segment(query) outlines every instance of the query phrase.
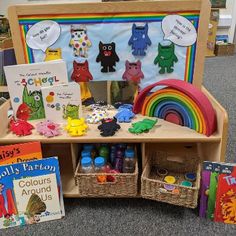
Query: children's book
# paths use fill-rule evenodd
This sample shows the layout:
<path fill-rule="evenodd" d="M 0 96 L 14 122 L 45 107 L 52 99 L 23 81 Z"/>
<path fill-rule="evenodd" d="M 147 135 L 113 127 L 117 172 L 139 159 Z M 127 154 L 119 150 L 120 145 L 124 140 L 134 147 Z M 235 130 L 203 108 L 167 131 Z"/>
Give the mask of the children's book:
<path fill-rule="evenodd" d="M 15 226 L 35 223 L 42 222 L 54 219 L 58 219 L 64 216 L 64 206 L 62 192 L 62 187 L 60 177 L 58 158 L 56 157 L 51 157 L 40 160 L 25 162 L 2 166 L 0 166 L 0 228 L 6 228 Z"/>
<path fill-rule="evenodd" d="M 204 218 L 206 217 L 207 209 L 208 198 L 210 182 L 210 178 L 213 167 L 213 163 L 208 161 L 204 161 L 203 164 L 203 169 L 201 175 L 201 181 L 200 198 L 200 205 L 199 216 Z"/>
<path fill-rule="evenodd" d="M 218 186 L 216 198 L 216 205 L 214 217 L 214 221 L 218 222 L 222 222 L 232 224 L 236 224 L 236 164 L 228 164 L 226 163 L 221 165 L 221 169 L 219 175 L 218 182 Z"/>
<path fill-rule="evenodd" d="M 29 161 L 42 159 L 42 155 L 41 146 L 40 142 L 30 142 L 28 143 L 16 144 L 12 145 L 0 146 L 0 165 L 12 164 L 21 162 L 25 162 Z"/>
<path fill-rule="evenodd" d="M 210 178 L 210 183 L 208 195 L 208 201 L 207 214 L 207 218 L 211 219 L 212 220 L 214 219 L 215 203 L 216 199 L 216 195 L 218 183 L 218 178 L 221 167 L 221 164 L 219 163 L 214 162 Z"/>
<path fill-rule="evenodd" d="M 67 84 L 68 82 L 66 63 L 62 60 L 55 60 L 55 61 L 27 64 L 9 66 L 5 66 L 4 69 L 11 100 L 12 108 L 13 106 L 14 115 L 21 119 L 28 119 L 32 120 L 45 118 L 45 112 L 43 104 L 42 94 L 41 89 L 43 87 L 54 86 L 60 84 Z"/>
<path fill-rule="evenodd" d="M 51 87 L 43 88 L 42 89 L 43 101 L 45 109 L 46 118 L 49 120 L 53 120 L 54 122 L 63 123 L 67 120 L 68 117 L 71 117 L 73 119 L 79 119 L 81 116 L 81 104 L 80 85 L 76 83 L 72 82 L 71 83 L 64 85 L 59 85 Z"/>

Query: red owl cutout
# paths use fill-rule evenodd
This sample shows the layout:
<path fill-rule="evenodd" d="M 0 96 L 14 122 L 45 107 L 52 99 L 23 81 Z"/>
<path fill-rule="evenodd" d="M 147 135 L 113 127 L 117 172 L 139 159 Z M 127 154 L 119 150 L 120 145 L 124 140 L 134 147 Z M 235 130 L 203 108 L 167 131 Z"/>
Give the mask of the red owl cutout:
<path fill-rule="evenodd" d="M 73 72 L 71 76 L 71 79 L 76 82 L 78 83 L 79 82 L 90 82 L 88 81 L 93 80 L 93 77 L 90 72 L 89 69 L 88 61 L 86 60 L 85 62 L 81 63 L 79 63 L 75 61 L 73 63 Z"/>

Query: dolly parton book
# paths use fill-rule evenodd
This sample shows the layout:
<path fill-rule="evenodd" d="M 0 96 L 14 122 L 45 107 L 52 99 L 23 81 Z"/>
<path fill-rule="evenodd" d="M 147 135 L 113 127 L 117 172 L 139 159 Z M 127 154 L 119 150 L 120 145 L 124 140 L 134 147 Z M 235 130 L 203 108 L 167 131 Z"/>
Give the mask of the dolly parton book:
<path fill-rule="evenodd" d="M 45 118 L 45 112 L 44 108 L 41 88 L 61 84 L 67 84 L 68 80 L 66 64 L 63 60 L 55 60 L 55 61 L 27 64 L 9 66 L 5 66 L 4 69 L 12 106 L 14 113 L 16 117 L 21 119 L 25 119 L 29 117 L 29 120 L 33 120 Z"/>
<path fill-rule="evenodd" d="M 0 165 L 12 164 L 21 162 L 25 162 L 30 161 L 42 159 L 42 155 L 41 146 L 40 142 L 27 142 L 29 143 L 18 144 L 2 146 L 0 146 Z"/>
<path fill-rule="evenodd" d="M 61 219 L 64 215 L 64 207 L 61 182 L 60 178 L 59 165 L 57 157 L 52 157 L 40 160 L 25 162 L 2 166 L 0 166 L 0 229 L 22 225 L 37 223 L 55 219 Z"/>

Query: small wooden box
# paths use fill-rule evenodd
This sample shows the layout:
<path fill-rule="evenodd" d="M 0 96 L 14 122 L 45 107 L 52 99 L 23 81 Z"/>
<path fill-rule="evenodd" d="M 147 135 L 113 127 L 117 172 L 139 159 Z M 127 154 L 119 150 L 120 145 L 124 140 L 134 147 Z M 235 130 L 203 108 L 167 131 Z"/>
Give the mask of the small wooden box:
<path fill-rule="evenodd" d="M 215 50 L 215 54 L 218 56 L 230 56 L 234 55 L 235 51 L 235 44 L 229 43 L 228 44 L 224 44 L 216 45 Z"/>

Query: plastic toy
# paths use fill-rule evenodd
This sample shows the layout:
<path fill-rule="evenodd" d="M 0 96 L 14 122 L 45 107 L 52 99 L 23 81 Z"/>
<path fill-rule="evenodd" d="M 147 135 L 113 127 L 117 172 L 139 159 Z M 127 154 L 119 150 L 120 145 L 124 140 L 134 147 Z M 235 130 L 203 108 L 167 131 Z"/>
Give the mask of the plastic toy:
<path fill-rule="evenodd" d="M 102 122 L 102 124 L 98 126 L 98 130 L 99 129 L 101 133 L 100 134 L 105 137 L 112 136 L 120 129 L 120 125 L 118 123 L 117 125 L 117 120 L 116 118 L 112 119 L 108 118 L 109 119 L 104 119 L 100 122 Z"/>
<path fill-rule="evenodd" d="M 169 79 L 167 80 L 163 80 L 149 86 L 142 90 L 135 101 L 133 112 L 136 113 L 142 112 L 142 115 L 153 117 L 158 117 L 166 120 L 173 123 L 181 125 L 186 126 L 208 136 L 214 133 L 216 129 L 216 116 L 215 111 L 211 103 L 206 95 L 202 91 L 198 89 L 193 85 L 183 81 L 175 79 Z M 147 96 L 153 88 L 158 86 L 166 86 L 166 88 L 157 91 L 153 93 L 149 96 Z"/>
<path fill-rule="evenodd" d="M 78 119 L 79 117 L 79 106 L 71 104 L 70 104 L 65 105 L 67 106 L 63 105 L 63 118 L 66 119 L 69 117 L 73 119 Z"/>
<path fill-rule="evenodd" d="M 130 133 L 139 134 L 143 133 L 144 132 L 149 132 L 149 130 L 150 130 L 154 127 L 157 122 L 157 119 L 153 120 L 149 119 L 144 119 L 144 120 L 134 123 L 132 123 L 132 127 L 128 129 Z"/>
<path fill-rule="evenodd" d="M 72 80 L 78 83 L 79 82 L 90 82 L 88 81 L 93 80 L 93 76 L 91 74 L 89 70 L 89 65 L 87 59 L 85 62 L 81 63 L 79 63 L 75 61 L 73 63 L 73 71 L 71 77 Z"/>
<path fill-rule="evenodd" d="M 156 65 L 158 64 L 161 69 L 160 69 L 159 73 L 162 74 L 167 73 L 171 73 L 175 70 L 172 67 L 174 66 L 174 62 L 178 62 L 178 59 L 175 54 L 175 45 L 172 43 L 169 45 L 164 46 L 159 43 L 158 46 L 158 54 L 155 59 L 154 62 L 155 66 Z"/>
<path fill-rule="evenodd" d="M 115 108 L 111 105 L 109 104 L 106 103 L 108 102 L 102 101 L 97 101 L 96 103 L 92 104 L 89 106 L 88 107 L 89 110 L 96 111 L 102 111 L 111 110 Z"/>
<path fill-rule="evenodd" d="M 136 62 L 131 63 L 127 59 L 125 65 L 126 67 L 126 69 L 122 77 L 124 79 L 122 80 L 130 81 L 135 82 L 133 83 L 139 84 L 141 79 L 145 78 L 144 77 L 144 75 L 141 69 L 141 61 L 139 60 Z"/>
<path fill-rule="evenodd" d="M 86 132 L 88 127 L 85 122 L 84 118 L 78 119 L 71 119 L 70 117 L 67 119 L 67 123 L 68 121 L 66 128 L 65 126 L 65 130 L 71 135 L 69 136 L 83 136 Z"/>
<path fill-rule="evenodd" d="M 22 103 L 18 108 L 17 110 L 16 117 L 21 120 L 25 120 L 25 121 L 29 119 L 30 117 L 31 112 L 32 112 L 28 105 L 24 103 Z"/>
<path fill-rule="evenodd" d="M 147 22 L 144 26 L 138 26 L 134 23 L 132 27 L 132 35 L 128 42 L 128 45 L 131 45 L 132 47 L 133 52 L 131 53 L 135 56 L 145 56 L 146 54 L 145 49 L 146 51 L 148 44 L 149 46 L 151 45 L 151 41 L 148 35 L 148 26 Z"/>
<path fill-rule="evenodd" d="M 174 184 L 176 182 L 176 178 L 173 176 L 169 176 L 171 175 L 167 176 L 164 178 L 164 181 L 169 184 Z"/>
<path fill-rule="evenodd" d="M 118 112 L 115 116 L 115 118 L 119 121 L 117 122 L 124 123 L 122 122 L 127 123 L 131 122 L 131 119 L 134 118 L 135 114 L 132 111 L 132 107 L 131 105 L 131 109 L 123 107 L 122 105 L 118 110 Z"/>
<path fill-rule="evenodd" d="M 51 49 L 53 48 L 47 48 L 45 53 L 46 55 L 44 61 L 49 61 L 53 60 L 62 59 L 62 55 L 61 48 Z"/>
<path fill-rule="evenodd" d="M 88 57 L 87 52 L 89 47 L 91 47 L 91 43 L 89 39 L 88 39 L 86 26 L 82 25 L 78 26 L 80 27 L 74 26 L 72 24 L 71 29 L 71 39 L 69 45 L 69 46 L 73 47 L 74 56 L 79 57 L 77 56 L 84 57 Z"/>
<path fill-rule="evenodd" d="M 95 110 L 91 115 L 89 114 L 86 119 L 87 123 L 91 124 L 95 124 L 99 123 L 102 119 L 104 119 L 108 118 L 108 113 L 106 111 L 102 110 Z"/>
<path fill-rule="evenodd" d="M 17 135 L 18 136 L 24 136 L 31 135 L 32 133 L 32 129 L 34 129 L 34 126 L 27 122 L 28 121 L 22 120 L 15 120 L 13 117 L 10 121 L 9 126 L 10 131 Z"/>
<path fill-rule="evenodd" d="M 115 50 L 115 44 L 114 42 L 107 44 L 103 44 L 100 40 L 99 47 L 99 53 L 96 59 L 96 62 L 101 62 L 101 66 L 102 66 L 101 72 L 107 73 L 108 72 L 114 72 L 117 70 L 113 67 L 116 65 L 116 62 L 119 62 L 120 59 L 119 58 Z"/>
<path fill-rule="evenodd" d="M 36 128 L 37 132 L 46 137 L 51 138 L 49 137 L 59 136 L 61 134 L 60 129 L 60 125 L 53 122 L 49 120 L 45 120 L 47 121 L 43 121 L 37 124 L 36 123 Z"/>

